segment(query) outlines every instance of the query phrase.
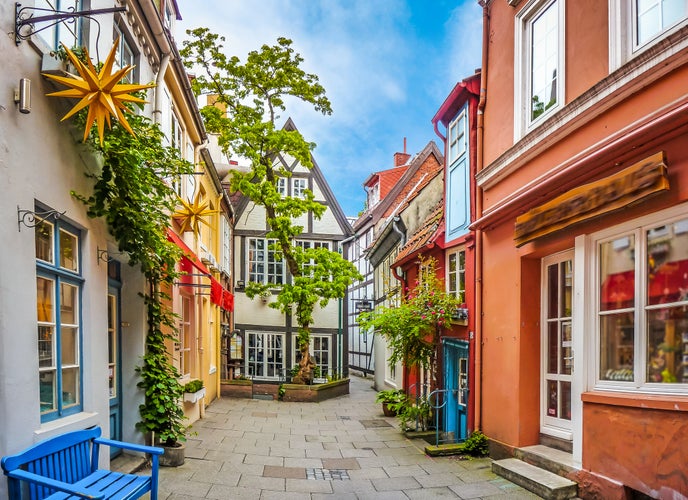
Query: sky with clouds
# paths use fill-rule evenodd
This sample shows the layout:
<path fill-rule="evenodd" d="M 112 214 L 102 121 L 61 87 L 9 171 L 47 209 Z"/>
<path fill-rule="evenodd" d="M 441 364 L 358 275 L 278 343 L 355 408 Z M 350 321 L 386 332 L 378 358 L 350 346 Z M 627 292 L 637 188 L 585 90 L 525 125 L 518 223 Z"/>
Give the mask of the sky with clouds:
<path fill-rule="evenodd" d="M 178 0 L 182 20 L 177 25 L 177 42 L 181 45 L 185 30 L 202 26 L 225 37 L 225 53 L 241 57 L 265 44 L 273 45 L 280 35 L 293 40 L 293 48 L 304 58 L 303 69 L 318 76 L 332 104 L 333 114 L 325 117 L 304 104 L 294 103 L 288 107 L 282 121 L 290 117 L 307 140 L 318 144 L 313 155 L 347 216 L 355 216 L 364 208 L 365 194 L 362 184 L 371 173 L 393 167 L 393 153 L 402 151 L 405 137 L 409 154 L 416 154 L 431 140 L 439 141 L 433 130 L 431 119 L 456 83 L 473 74 L 480 64 L 482 10 L 475 0 Z"/>

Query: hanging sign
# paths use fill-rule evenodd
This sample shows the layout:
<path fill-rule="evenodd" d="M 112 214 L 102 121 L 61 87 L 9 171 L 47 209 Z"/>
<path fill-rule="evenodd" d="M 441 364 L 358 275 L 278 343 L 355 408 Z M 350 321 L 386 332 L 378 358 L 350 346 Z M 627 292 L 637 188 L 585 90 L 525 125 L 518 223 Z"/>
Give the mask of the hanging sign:
<path fill-rule="evenodd" d="M 369 300 L 356 300 L 354 303 L 356 312 L 358 313 L 365 312 L 369 312 L 373 310 L 373 302 Z"/>
<path fill-rule="evenodd" d="M 518 247 L 528 242 L 572 225 L 625 207 L 658 192 L 669 190 L 669 183 L 664 152 L 659 152 L 613 175 L 595 182 L 580 186 L 565 193 L 546 203 L 532 209 L 516 219 L 514 238 Z"/>

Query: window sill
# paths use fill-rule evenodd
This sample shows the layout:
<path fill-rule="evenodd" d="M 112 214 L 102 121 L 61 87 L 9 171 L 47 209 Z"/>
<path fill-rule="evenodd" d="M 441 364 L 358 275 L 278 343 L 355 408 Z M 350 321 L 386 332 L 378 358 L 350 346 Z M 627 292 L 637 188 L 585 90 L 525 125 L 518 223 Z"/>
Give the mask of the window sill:
<path fill-rule="evenodd" d="M 634 408 L 688 412 L 688 396 L 680 395 L 659 395 L 632 393 L 621 393 L 601 392 L 596 391 L 592 392 L 586 392 L 581 395 L 581 399 L 584 403 L 601 404 L 613 406 L 620 406 Z"/>
<path fill-rule="evenodd" d="M 102 425 L 98 413 L 81 412 L 41 424 L 40 428 L 34 432 L 34 437 L 36 441 L 42 440 L 48 438 L 67 432 L 83 429 L 97 425 Z"/>

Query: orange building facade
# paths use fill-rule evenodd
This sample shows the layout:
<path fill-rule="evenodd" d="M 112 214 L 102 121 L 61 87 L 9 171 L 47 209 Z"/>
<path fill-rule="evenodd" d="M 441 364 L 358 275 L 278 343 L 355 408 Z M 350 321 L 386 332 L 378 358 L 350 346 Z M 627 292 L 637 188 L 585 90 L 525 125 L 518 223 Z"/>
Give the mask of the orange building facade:
<path fill-rule="evenodd" d="M 497 0 L 484 2 L 483 71 L 478 115 L 476 220 L 471 227 L 476 233 L 478 315 L 476 336 L 480 352 L 476 360 L 481 398 L 476 407 L 476 424 L 491 440 L 493 455 L 512 455 L 517 448 L 540 443 L 570 452 L 576 471 L 571 473 L 583 498 L 629 498 L 637 492 L 656 498 L 688 497 L 688 298 L 688 5 L 685 1 L 595 0 Z"/>

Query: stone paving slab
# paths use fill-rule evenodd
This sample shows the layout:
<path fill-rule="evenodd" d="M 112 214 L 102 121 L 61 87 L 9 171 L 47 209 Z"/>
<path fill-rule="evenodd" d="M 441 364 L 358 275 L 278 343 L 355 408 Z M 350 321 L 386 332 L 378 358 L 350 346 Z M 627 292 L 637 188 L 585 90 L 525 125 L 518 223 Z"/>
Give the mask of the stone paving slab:
<path fill-rule="evenodd" d="M 455 457 L 428 457 L 414 440 L 409 440 L 399 431 L 397 419 L 384 417 L 375 397 L 371 379 L 353 376 L 350 385 L 350 394 L 319 403 L 298 403 L 228 398 L 216 401 L 206 408 L 205 417 L 193 424 L 194 434 L 187 443 L 186 464 L 177 468 L 160 468 L 159 500 L 232 499 L 287 500 L 388 500 L 451 498 L 532 499 L 537 497 L 491 472 L 491 459 L 460 460 Z M 309 470 L 313 472 L 311 479 L 306 477 Z"/>

